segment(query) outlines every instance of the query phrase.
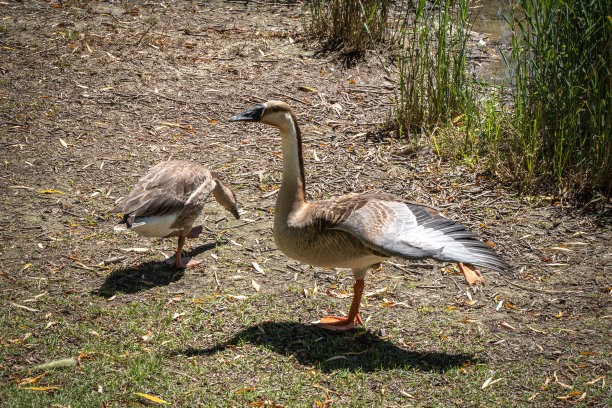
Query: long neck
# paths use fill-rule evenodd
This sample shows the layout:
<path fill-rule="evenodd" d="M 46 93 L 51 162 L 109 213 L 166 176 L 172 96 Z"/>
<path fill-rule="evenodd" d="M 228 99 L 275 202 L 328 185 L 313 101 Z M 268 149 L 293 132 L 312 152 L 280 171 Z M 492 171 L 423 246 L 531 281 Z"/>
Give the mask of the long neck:
<path fill-rule="evenodd" d="M 214 183 L 214 187 L 212 193 L 216 201 L 225 208 L 231 211 L 231 210 L 235 205 L 235 199 L 230 188 L 221 181 L 218 176 L 215 172 L 211 172 L 212 178 L 212 182 Z"/>
<path fill-rule="evenodd" d="M 279 128 L 281 134 L 282 142 L 283 167 L 282 182 L 278 197 L 275 211 L 278 217 L 286 218 L 288 215 L 296 206 L 305 202 L 305 181 L 302 150 L 302 142 L 301 133 L 297 123 L 295 115 L 292 112 L 292 120 L 285 123 L 287 124 Z"/>
<path fill-rule="evenodd" d="M 223 189 L 223 184 L 216 173 L 215 172 L 211 172 L 212 178 L 214 185 L 214 189 L 213 187 L 212 193 L 218 203 L 223 204 L 224 201 L 227 201 Z"/>

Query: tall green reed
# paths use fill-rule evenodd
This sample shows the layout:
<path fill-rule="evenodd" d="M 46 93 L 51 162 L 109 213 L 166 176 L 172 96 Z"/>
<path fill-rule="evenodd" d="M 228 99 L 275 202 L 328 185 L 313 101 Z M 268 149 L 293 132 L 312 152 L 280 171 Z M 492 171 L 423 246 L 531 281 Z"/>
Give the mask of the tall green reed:
<path fill-rule="evenodd" d="M 471 111 L 473 107 L 468 75 L 466 71 L 465 60 L 470 27 L 468 15 L 468 0 L 439 0 L 432 3 L 425 0 L 419 0 L 414 6 L 405 8 L 400 24 L 397 47 L 398 86 L 392 118 L 400 137 L 442 125 L 447 125 L 460 120 L 465 124 L 466 134 L 465 143 L 470 144 L 468 133 L 472 116 Z"/>
<path fill-rule="evenodd" d="M 510 62 L 515 66 L 516 78 L 513 119 L 519 137 L 512 147 L 523 152 L 519 169 L 527 189 L 552 178 L 558 186 L 578 191 L 595 188 L 607 193 L 612 193 L 612 84 L 611 80 L 612 62 L 612 20 L 609 0 L 566 1 L 562 0 L 520 0 L 520 7 L 509 20 L 514 32 Z"/>

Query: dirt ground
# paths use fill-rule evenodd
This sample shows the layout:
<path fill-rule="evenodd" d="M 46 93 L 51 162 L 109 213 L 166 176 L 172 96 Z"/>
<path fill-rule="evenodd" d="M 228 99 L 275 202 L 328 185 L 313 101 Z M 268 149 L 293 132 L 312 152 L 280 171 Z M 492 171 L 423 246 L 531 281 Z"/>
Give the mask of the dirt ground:
<path fill-rule="evenodd" d="M 476 357 L 495 365 L 514 360 L 546 359 L 553 383 L 553 371 L 567 374 L 557 381 L 571 383 L 577 366 L 584 366 L 590 379 L 603 376 L 611 383 L 612 256 L 611 205 L 603 199 L 590 205 L 562 205 L 553 197 L 521 197 L 481 171 L 435 155 L 431 149 L 404 150 L 413 142 L 399 141 L 377 130 L 392 106 L 394 83 L 373 54 L 348 69 L 333 55 L 318 55 L 317 45 L 303 36 L 301 9 L 296 4 L 265 2 L 185 2 L 5 1 L 0 3 L 0 166 L 0 298 L 3 310 L 25 306 L 36 309 L 37 301 L 23 302 L 41 293 L 48 297 L 76 296 L 79 304 L 109 306 L 142 300 L 159 291 L 195 298 L 214 292 L 253 295 L 253 279 L 259 284 L 260 293 L 283 299 L 290 313 L 284 320 L 307 323 L 330 311 L 336 314 L 348 309 L 348 300 L 333 297 L 353 285 L 348 271 L 315 268 L 292 261 L 276 250 L 271 235 L 275 194 L 281 179 L 280 141 L 274 129 L 258 125 L 230 124 L 226 119 L 263 100 L 280 99 L 293 105 L 303 129 L 307 189 L 312 199 L 365 190 L 382 191 L 440 207 L 446 215 L 470 227 L 495 247 L 515 269 L 505 276 L 485 270 L 486 287 L 470 291 L 452 265 L 394 260 L 366 277 L 366 292 L 385 289 L 368 299 L 363 311 L 368 330 L 383 339 L 392 327 L 400 333 L 390 340 L 398 349 L 411 350 L 411 335 L 429 328 L 429 322 L 409 320 L 409 308 L 459 310 L 468 322 L 476 319 L 491 339 L 486 352 Z M 187 253 L 203 261 L 202 266 L 177 276 L 162 263 L 172 254 L 175 240 L 154 240 L 112 232 L 118 216 L 108 212 L 150 166 L 167 159 L 190 159 L 214 169 L 234 188 L 243 212 L 238 221 L 211 200 L 201 218 L 206 234 L 187 243 Z M 0 384 L 12 382 L 10 374 L 23 365 L 46 360 L 39 350 L 25 348 L 22 354 L 5 355 L 0 367 Z M 80 308 L 72 304 L 47 311 L 79 320 Z M 230 318 L 223 334 L 229 339 L 243 326 Z M 582 402 L 603 407 L 608 399 L 587 395 Z M 205 339 L 190 339 L 191 347 L 212 347 Z M 305 309 L 299 299 L 321 299 Z M 0 341 L 8 341 L 12 333 L 1 333 Z"/>

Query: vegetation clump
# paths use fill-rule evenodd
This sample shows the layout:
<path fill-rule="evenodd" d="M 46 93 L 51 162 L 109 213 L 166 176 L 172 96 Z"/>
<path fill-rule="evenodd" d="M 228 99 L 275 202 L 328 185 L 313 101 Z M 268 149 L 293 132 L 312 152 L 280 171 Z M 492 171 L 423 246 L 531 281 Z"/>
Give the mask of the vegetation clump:
<path fill-rule="evenodd" d="M 342 49 L 347 53 L 362 53 L 367 49 L 374 46 L 378 41 L 382 40 L 387 32 L 387 23 L 392 0 L 313 0 L 309 2 L 310 18 L 308 25 L 308 30 L 312 36 L 324 39 L 326 47 L 330 49 Z"/>
<path fill-rule="evenodd" d="M 410 135 L 425 134 L 431 138 L 439 154 L 457 155 L 470 163 L 484 161 L 494 173 L 513 183 L 524 193 L 553 189 L 560 195 L 592 195 L 598 192 L 608 195 L 612 192 L 612 58 L 611 50 L 612 21 L 607 0 L 594 0 L 573 2 L 562 0 L 521 0 L 509 13 L 507 20 L 513 32 L 511 50 L 504 58 L 508 67 L 515 75 L 511 82 L 501 85 L 487 84 L 483 93 L 466 68 L 472 18 L 470 1 L 432 0 L 404 1 L 394 4 L 384 0 L 336 0 L 329 2 L 314 0 L 310 3 L 311 17 L 310 30 L 313 35 L 324 36 L 329 45 L 361 50 L 377 44 L 383 39 L 395 50 L 397 88 L 388 126 L 401 138 L 415 138 Z"/>
<path fill-rule="evenodd" d="M 514 104 L 512 119 L 517 136 L 510 148 L 522 154 L 515 170 L 523 172 L 527 184 L 552 175 L 557 184 L 579 191 L 594 188 L 609 194 L 612 190 L 612 85 L 610 73 L 612 66 L 612 21 L 609 2 L 605 0 L 577 1 L 549 0 L 545 1 L 521 0 L 520 11 L 513 14 L 510 21 L 514 33 L 510 60 L 516 71 L 516 86 L 513 90 Z"/>

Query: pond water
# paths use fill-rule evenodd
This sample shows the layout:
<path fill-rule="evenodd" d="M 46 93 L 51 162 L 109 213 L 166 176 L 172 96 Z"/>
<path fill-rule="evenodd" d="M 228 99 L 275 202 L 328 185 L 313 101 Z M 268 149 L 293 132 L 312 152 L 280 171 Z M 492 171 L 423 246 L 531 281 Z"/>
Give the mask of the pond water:
<path fill-rule="evenodd" d="M 475 75 L 486 82 L 495 82 L 506 81 L 514 76 L 513 70 L 505 65 L 502 58 L 501 51 L 507 54 L 510 52 L 512 37 L 512 32 L 504 17 L 509 15 L 509 9 L 511 4 L 510 0 L 481 0 L 473 2 L 472 6 L 473 22 L 472 32 L 476 38 L 476 54 L 473 58 Z"/>

